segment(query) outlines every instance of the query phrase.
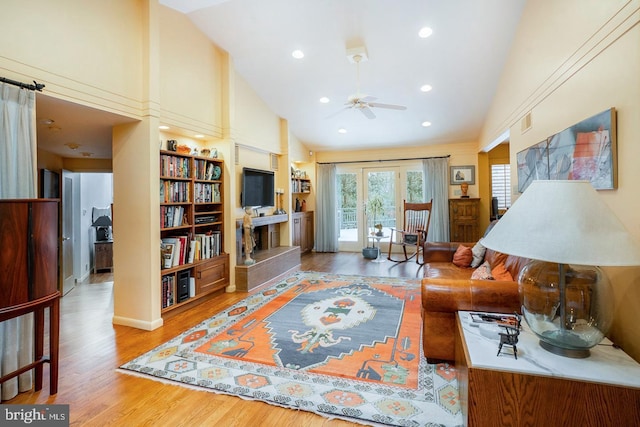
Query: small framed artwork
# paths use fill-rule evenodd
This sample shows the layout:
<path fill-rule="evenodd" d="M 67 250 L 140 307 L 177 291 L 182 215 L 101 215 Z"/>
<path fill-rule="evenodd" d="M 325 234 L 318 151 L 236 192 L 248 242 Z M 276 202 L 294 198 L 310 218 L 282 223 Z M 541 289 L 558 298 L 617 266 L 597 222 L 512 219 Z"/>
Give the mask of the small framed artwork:
<path fill-rule="evenodd" d="M 464 183 L 475 185 L 475 165 L 468 165 L 466 166 L 450 166 L 450 185 L 458 185 Z"/>

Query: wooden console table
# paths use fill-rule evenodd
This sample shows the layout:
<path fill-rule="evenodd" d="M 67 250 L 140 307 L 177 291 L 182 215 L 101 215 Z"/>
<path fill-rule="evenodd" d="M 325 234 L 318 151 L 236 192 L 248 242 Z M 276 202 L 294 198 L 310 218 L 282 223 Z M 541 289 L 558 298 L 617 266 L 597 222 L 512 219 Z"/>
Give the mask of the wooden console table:
<path fill-rule="evenodd" d="M 56 394 L 58 385 L 59 322 L 58 257 L 59 238 L 58 211 L 58 199 L 19 199 L 17 200 L 0 200 L 0 245 L 2 252 L 0 259 L 0 269 L 3 273 L 0 277 L 0 322 L 30 313 L 34 313 L 34 361 L 0 378 L 0 384 L 30 370 L 35 369 L 35 391 L 42 389 L 44 363 L 50 363 L 50 394 Z M 49 356 L 44 356 L 45 308 L 49 308 Z"/>
<path fill-rule="evenodd" d="M 508 349 L 497 356 L 499 341 L 486 336 L 468 322 L 468 312 L 459 312 L 456 321 L 455 361 L 458 377 L 461 406 L 465 423 L 470 426 L 537 426 L 548 425 L 586 427 L 640 425 L 640 365 L 622 351 L 604 343 L 591 350 L 591 357 L 583 359 L 575 359 L 559 356 L 546 351 L 539 346 L 538 339 L 529 329 L 524 320 L 519 338 L 517 361 Z"/>

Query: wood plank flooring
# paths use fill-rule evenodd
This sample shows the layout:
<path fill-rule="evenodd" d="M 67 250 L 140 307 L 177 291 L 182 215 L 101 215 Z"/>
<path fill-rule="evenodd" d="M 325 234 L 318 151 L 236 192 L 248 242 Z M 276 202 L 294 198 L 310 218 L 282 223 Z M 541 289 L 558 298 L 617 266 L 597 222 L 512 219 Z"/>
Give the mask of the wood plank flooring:
<path fill-rule="evenodd" d="M 60 373 L 58 395 L 49 396 L 48 365 L 45 365 L 45 377 L 42 391 L 22 393 L 5 404 L 70 404 L 70 425 L 79 426 L 238 426 L 283 427 L 288 426 L 354 426 L 358 424 L 338 420 L 330 420 L 311 413 L 282 408 L 255 401 L 248 401 L 235 397 L 194 390 L 116 372 L 117 367 L 162 343 L 247 296 L 245 292 L 225 293 L 195 308 L 166 319 L 163 327 L 153 331 L 145 331 L 113 324 L 112 274 L 91 275 L 89 280 L 79 284 L 61 300 Z M 365 259 L 359 253 L 313 254 L 302 255 L 302 270 L 390 277 L 422 277 L 422 270 L 414 261 L 398 264 L 389 261 L 374 263 Z"/>

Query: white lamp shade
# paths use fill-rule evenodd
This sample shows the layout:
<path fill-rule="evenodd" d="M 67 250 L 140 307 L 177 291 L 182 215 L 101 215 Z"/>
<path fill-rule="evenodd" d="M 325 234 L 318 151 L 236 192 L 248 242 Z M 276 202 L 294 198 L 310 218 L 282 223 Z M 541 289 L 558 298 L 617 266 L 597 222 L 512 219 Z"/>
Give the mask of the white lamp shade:
<path fill-rule="evenodd" d="M 640 265 L 640 245 L 630 234 L 588 181 L 556 181 L 541 180 L 534 181 L 496 224 L 482 241 L 483 246 L 502 253 L 543 261 L 567 264 L 606 266 L 629 266 Z"/>

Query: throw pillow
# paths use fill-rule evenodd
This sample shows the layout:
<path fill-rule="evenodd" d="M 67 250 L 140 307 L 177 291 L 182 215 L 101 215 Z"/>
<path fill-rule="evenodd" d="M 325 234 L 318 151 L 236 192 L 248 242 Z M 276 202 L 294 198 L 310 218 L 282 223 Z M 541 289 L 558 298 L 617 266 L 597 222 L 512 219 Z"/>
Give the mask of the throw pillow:
<path fill-rule="evenodd" d="M 494 280 L 494 278 L 491 273 L 491 268 L 488 262 L 489 261 L 486 261 L 475 270 L 474 271 L 471 276 L 471 279 L 478 280 Z"/>
<path fill-rule="evenodd" d="M 515 281 L 510 273 L 506 268 L 504 263 L 499 263 L 497 266 L 492 269 L 491 273 L 495 279 L 495 280 L 508 281 Z"/>
<path fill-rule="evenodd" d="M 472 252 L 471 248 L 463 245 L 459 245 L 453 257 L 453 264 L 457 266 L 462 268 L 466 268 L 470 266 L 473 258 Z"/>
<path fill-rule="evenodd" d="M 472 249 L 473 261 L 472 259 L 471 267 L 476 268 L 483 262 L 486 249 L 482 244 L 482 239 L 480 239 L 474 246 Z"/>

